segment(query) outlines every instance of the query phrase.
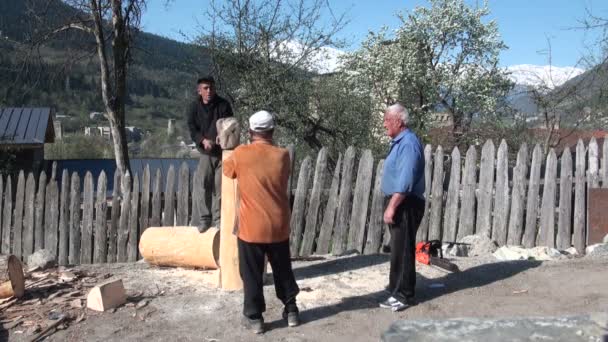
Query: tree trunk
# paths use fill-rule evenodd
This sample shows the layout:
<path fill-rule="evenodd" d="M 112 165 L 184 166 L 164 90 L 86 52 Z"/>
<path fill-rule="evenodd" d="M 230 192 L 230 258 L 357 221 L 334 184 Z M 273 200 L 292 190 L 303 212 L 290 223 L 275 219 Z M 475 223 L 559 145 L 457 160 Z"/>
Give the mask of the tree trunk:
<path fill-rule="evenodd" d="M 0 298 L 19 297 L 23 296 L 24 292 L 24 276 L 21 262 L 13 255 L 0 255 Z"/>

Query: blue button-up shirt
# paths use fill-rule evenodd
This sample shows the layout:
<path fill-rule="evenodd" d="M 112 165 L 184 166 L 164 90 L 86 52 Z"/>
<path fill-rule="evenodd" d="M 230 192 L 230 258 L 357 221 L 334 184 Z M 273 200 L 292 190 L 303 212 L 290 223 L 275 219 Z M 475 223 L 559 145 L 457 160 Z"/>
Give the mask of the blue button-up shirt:
<path fill-rule="evenodd" d="M 424 176 L 425 163 L 423 147 L 418 138 L 411 130 L 407 129 L 398 135 L 392 140 L 389 152 L 384 164 L 383 174 L 381 188 L 385 195 L 389 196 L 395 193 L 412 194 L 424 200 L 425 182 L 425 174 Z"/>

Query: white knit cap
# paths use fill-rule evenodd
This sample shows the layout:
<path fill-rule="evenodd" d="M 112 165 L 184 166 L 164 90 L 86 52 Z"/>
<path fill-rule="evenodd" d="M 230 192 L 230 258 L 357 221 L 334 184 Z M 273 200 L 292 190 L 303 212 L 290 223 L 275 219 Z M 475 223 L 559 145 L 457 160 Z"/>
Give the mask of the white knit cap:
<path fill-rule="evenodd" d="M 266 111 L 258 111 L 252 115 L 249 119 L 249 126 L 252 131 L 259 132 L 264 132 L 270 130 L 274 128 L 274 119 L 272 115 Z"/>

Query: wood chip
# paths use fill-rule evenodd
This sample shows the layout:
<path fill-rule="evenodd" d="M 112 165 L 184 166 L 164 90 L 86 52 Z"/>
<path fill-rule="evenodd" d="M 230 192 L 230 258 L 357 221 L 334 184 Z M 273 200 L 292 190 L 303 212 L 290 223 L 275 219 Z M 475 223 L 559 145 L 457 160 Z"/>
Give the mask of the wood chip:
<path fill-rule="evenodd" d="M 78 276 L 72 272 L 67 271 L 65 272 L 60 273 L 59 278 L 60 281 L 66 282 L 70 282 L 78 278 Z"/>
<path fill-rule="evenodd" d="M 84 312 L 82 313 L 78 316 L 74 322 L 77 323 L 78 323 L 84 320 L 86 315 Z"/>
<path fill-rule="evenodd" d="M 2 326 L 4 330 L 8 330 L 12 329 L 17 326 L 21 324 L 23 320 L 23 318 L 20 318 L 11 323 L 5 324 Z"/>
<path fill-rule="evenodd" d="M 77 298 L 79 299 L 75 299 L 70 302 L 70 306 L 76 308 L 82 308 L 84 306 L 83 303 L 83 299 Z"/>
<path fill-rule="evenodd" d="M 14 317 L 1 320 L 0 319 L 0 324 L 4 324 L 13 322 L 19 319 L 23 318 L 23 317 L 21 314 L 20 316 L 16 316 Z"/>
<path fill-rule="evenodd" d="M 511 292 L 514 294 L 519 294 L 526 293 L 529 291 L 526 289 L 522 289 L 524 290 L 518 290 Z"/>
<path fill-rule="evenodd" d="M 67 290 L 59 290 L 54 293 L 53 293 L 47 297 L 47 300 L 52 300 L 52 299 L 61 295 L 67 292 L 65 291 Z"/>
<path fill-rule="evenodd" d="M 149 299 L 144 299 L 140 301 L 139 301 L 136 306 L 136 310 L 139 309 L 140 309 L 148 305 L 150 301 Z"/>

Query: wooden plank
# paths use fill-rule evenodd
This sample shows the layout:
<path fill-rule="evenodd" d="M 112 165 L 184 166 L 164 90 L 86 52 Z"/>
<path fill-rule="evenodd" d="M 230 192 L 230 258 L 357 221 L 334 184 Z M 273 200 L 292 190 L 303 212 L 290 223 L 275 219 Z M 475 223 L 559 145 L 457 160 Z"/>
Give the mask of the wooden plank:
<path fill-rule="evenodd" d="M 107 262 L 112 263 L 116 262 L 117 258 L 117 239 L 119 222 L 121 209 L 120 204 L 120 192 L 121 174 L 117 169 L 114 174 L 113 181 L 112 201 L 111 216 L 110 226 L 107 235 L 108 244 L 107 255 Z"/>
<path fill-rule="evenodd" d="M 59 253 L 58 251 L 59 233 L 58 221 L 60 213 L 59 208 L 60 199 L 57 181 L 55 179 L 51 179 L 47 186 L 45 197 L 46 206 L 45 210 L 44 231 L 44 248 L 49 251 L 55 256 L 57 257 Z"/>
<path fill-rule="evenodd" d="M 602 150 L 601 169 L 601 173 L 602 187 L 604 188 L 608 188 L 608 136 L 607 134 L 604 138 L 603 146 Z"/>
<path fill-rule="evenodd" d="M 426 241 L 428 238 L 429 222 L 430 210 L 430 200 L 432 176 L 433 165 L 432 152 L 432 145 L 426 145 L 424 150 L 425 158 L 425 190 L 424 194 L 425 200 L 425 205 L 424 214 L 420 225 L 418 229 L 416 240 L 419 241 Z M 384 235 L 388 237 L 388 234 Z M 385 238 L 385 242 L 388 242 Z"/>
<path fill-rule="evenodd" d="M 190 225 L 199 227 L 199 230 L 202 230 L 203 223 L 201 221 L 201 209 L 200 207 L 204 200 L 203 198 L 204 190 L 204 176 L 203 169 L 199 160 L 199 162 L 196 169 L 192 179 L 192 211 Z M 220 199 L 221 202 L 221 196 Z"/>
<path fill-rule="evenodd" d="M 2 174 L 0 174 L 0 254 L 2 254 L 2 242 L 3 232 L 2 234 L 3 228 L 2 224 L 3 218 L 3 212 L 4 192 L 4 181 L 3 183 L 4 178 Z M 1 110 L 0 113 L 1 115 Z"/>
<path fill-rule="evenodd" d="M 32 172 L 30 172 L 27 178 L 25 191 L 24 214 L 23 234 L 22 255 L 24 261 L 33 253 L 34 245 L 34 210 L 36 187 L 36 182 Z"/>
<path fill-rule="evenodd" d="M 69 210 L 70 204 L 69 200 L 70 194 L 70 178 L 67 170 L 64 169 L 62 174 L 59 214 L 59 220 L 58 255 L 58 264 L 64 266 L 69 264 L 69 237 L 70 231 L 69 226 L 70 214 Z"/>
<path fill-rule="evenodd" d="M 243 288 L 243 284 L 239 272 L 239 263 L 237 242 L 237 238 L 233 233 L 236 219 L 237 209 L 237 203 L 238 183 L 236 179 L 231 179 L 222 174 L 221 193 L 220 250 L 220 255 L 219 259 L 220 267 L 220 287 L 227 290 L 239 290 Z M 230 157 L 233 152 L 226 150 L 222 152 L 222 161 Z"/>
<path fill-rule="evenodd" d="M 161 170 L 157 169 L 155 174 L 152 199 L 152 209 L 150 222 L 150 226 L 157 227 L 161 225 Z"/>
<path fill-rule="evenodd" d="M 334 232 L 334 237 L 332 241 L 332 255 L 338 255 L 342 254 L 346 251 L 350 218 L 349 216 L 351 212 L 351 201 L 354 163 L 355 159 L 355 148 L 351 145 L 345 153 L 342 170 L 341 186 L 340 186 L 337 212 L 336 225 Z"/>
<path fill-rule="evenodd" d="M 93 263 L 105 263 L 107 260 L 108 243 L 107 234 L 107 201 L 106 197 L 107 187 L 107 178 L 105 173 L 103 170 L 98 177 L 97 191 L 95 207 L 95 217 L 94 240 L 94 246 Z"/>
<path fill-rule="evenodd" d="M 139 234 L 138 224 L 139 212 L 139 177 L 136 172 L 133 182 L 133 186 L 131 196 L 131 206 L 130 210 L 128 230 L 127 257 L 129 262 L 133 262 L 137 261 L 138 250 Z"/>
<path fill-rule="evenodd" d="M 306 217 L 304 233 L 300 250 L 300 255 L 305 256 L 312 254 L 314 246 L 314 242 L 318 231 L 318 227 L 319 209 L 321 201 L 321 192 L 325 187 L 326 180 L 328 171 L 327 166 L 328 157 L 327 156 L 327 148 L 322 148 L 318 153 L 313 182 L 313 185 Z"/>
<path fill-rule="evenodd" d="M 359 164 L 355 186 L 351 216 L 349 228 L 349 236 L 347 250 L 351 251 L 356 250 L 362 254 L 366 238 L 366 222 L 370 197 L 371 185 L 373 178 L 373 157 L 371 151 L 367 149 L 363 151 Z"/>
<path fill-rule="evenodd" d="M 443 241 L 455 242 L 457 238 L 457 230 L 460 186 L 461 170 L 461 162 L 460 153 L 458 147 L 455 146 L 451 154 L 451 165 L 449 177 L 449 182 L 446 202 L 443 226 Z"/>
<path fill-rule="evenodd" d="M 533 151 L 531 164 L 527 197 L 526 214 L 525 226 L 522 241 L 523 246 L 527 248 L 531 248 L 535 246 L 537 231 L 538 208 L 539 198 L 540 178 L 541 166 L 543 155 L 541 148 L 538 144 L 536 144 Z"/>
<path fill-rule="evenodd" d="M 56 180 L 57 166 L 57 161 L 53 161 L 51 169 L 51 180 Z"/>
<path fill-rule="evenodd" d="M 588 161 L 587 184 L 587 198 L 586 203 L 589 203 L 588 195 L 590 189 L 599 187 L 599 154 L 597 141 L 595 137 L 591 137 L 588 147 L 587 155 Z M 586 232 L 588 232 L 590 228 L 589 226 L 590 222 L 589 217 L 589 212 L 586 204 L 585 206 Z M 585 244 L 587 244 L 587 237 L 588 239 L 587 233 L 585 235 Z"/>
<path fill-rule="evenodd" d="M 300 169 L 295 197 L 293 205 L 292 214 L 290 222 L 291 233 L 290 234 L 290 250 L 292 256 L 297 256 L 299 252 L 299 248 L 303 233 L 306 204 L 306 200 L 310 181 L 311 169 L 311 160 L 310 156 L 307 156 L 302 163 Z"/>
<path fill-rule="evenodd" d="M 11 254 L 11 238 L 12 216 L 13 211 L 12 210 L 13 201 L 12 200 L 12 180 L 10 175 L 7 176 L 5 191 L 4 192 L 4 201 L 2 227 L 2 237 L 1 254 L 8 255 L 6 254 Z"/>
<path fill-rule="evenodd" d="M 443 183 L 444 179 L 443 150 L 442 146 L 438 146 L 435 153 L 434 160 L 434 167 L 431 194 L 431 206 L 430 211 L 428 240 L 441 240 L 442 236 L 441 225 L 443 206 Z"/>
<path fill-rule="evenodd" d="M 293 177 L 292 177 L 295 164 L 295 148 L 293 144 L 289 144 L 287 147 L 288 152 L 289 152 L 291 164 L 290 165 L 290 171 L 291 169 L 290 175 L 288 179 L 287 193 L 288 201 L 291 203 L 293 179 Z"/>
<path fill-rule="evenodd" d="M 595 188 L 599 187 L 599 154 L 597 141 L 595 137 L 591 137 L 588 148 L 588 186 L 591 188 Z"/>
<path fill-rule="evenodd" d="M 572 217 L 572 194 L 573 190 L 572 186 L 573 182 L 572 177 L 572 159 L 569 147 L 566 147 L 561 156 L 560 179 L 559 202 L 558 230 L 557 239 L 557 248 L 560 250 L 565 250 L 571 247 Z"/>
<path fill-rule="evenodd" d="M 315 253 L 318 254 L 326 254 L 330 252 L 331 241 L 335 220 L 337 210 L 338 192 L 340 181 L 340 171 L 342 163 L 342 156 L 340 153 L 335 167 L 332 179 L 326 207 L 324 213 L 323 219 L 320 230 Z"/>
<path fill-rule="evenodd" d="M 557 167 L 557 158 L 554 149 L 551 149 L 547 157 L 542 198 L 540 222 L 540 231 L 537 240 L 537 246 L 545 246 L 553 248 L 555 247 L 555 207 L 556 189 Z"/>
<path fill-rule="evenodd" d="M 38 191 L 36 195 L 35 206 L 34 233 L 34 251 L 36 251 L 45 248 L 44 227 L 45 209 L 48 210 L 49 209 L 45 207 L 47 202 L 50 205 L 50 202 L 45 201 L 46 190 L 47 186 L 47 178 L 46 173 L 43 169 L 39 175 L 38 186 Z"/>
<path fill-rule="evenodd" d="M 149 226 L 150 216 L 149 218 L 150 210 L 150 169 L 149 164 L 146 164 L 143 172 L 142 181 L 141 200 L 140 237 L 143 233 Z M 184 191 L 190 192 L 189 187 Z"/>
<path fill-rule="evenodd" d="M 122 187 L 124 190 L 121 201 L 121 212 L 117 234 L 117 262 L 127 262 L 127 246 L 129 230 L 128 223 L 129 225 L 129 218 L 131 210 L 131 178 L 130 173 L 126 172 L 122 181 L 124 184 Z"/>
<path fill-rule="evenodd" d="M 475 211 L 476 201 L 475 190 L 477 186 L 477 177 L 476 173 L 477 167 L 477 152 L 475 146 L 470 146 L 466 154 L 462 185 L 462 205 L 459 218 L 457 237 L 458 240 L 466 236 L 474 234 L 475 230 Z"/>
<path fill-rule="evenodd" d="M 478 206 L 477 207 L 476 228 L 475 233 L 479 235 L 483 234 L 488 237 L 491 237 L 491 226 L 492 202 L 494 182 L 495 162 L 495 147 L 492 140 L 487 140 L 482 149 L 480 165 L 479 188 L 477 199 Z"/>
<path fill-rule="evenodd" d="M 164 195 L 164 207 L 162 219 L 162 226 L 174 226 L 175 206 L 175 170 L 173 166 L 174 165 L 170 165 L 167 175 L 167 179 L 166 184 Z"/>
<path fill-rule="evenodd" d="M 585 192 L 586 188 L 586 159 L 585 146 L 580 138 L 576 147 L 576 158 L 575 181 L 575 192 L 573 228 L 573 234 L 572 241 L 573 245 L 577 250 L 581 254 L 585 252 L 586 236 L 585 222 L 586 214 L 586 196 Z"/>
<path fill-rule="evenodd" d="M 80 264 L 88 264 L 92 263 L 93 249 L 93 244 L 94 202 L 94 191 L 93 178 L 91 173 L 87 170 L 84 180 L 83 203 L 82 223 L 81 232 Z"/>
<path fill-rule="evenodd" d="M 384 195 L 381 189 L 381 182 L 383 173 L 384 161 L 383 159 L 379 161 L 376 169 L 372 201 L 370 212 L 369 228 L 363 252 L 365 254 L 374 254 L 379 253 L 382 242 L 382 235 L 384 226 L 383 222 L 384 202 Z"/>
<path fill-rule="evenodd" d="M 513 172 L 513 188 L 507 240 L 507 245 L 520 245 L 522 239 L 524 223 L 524 212 L 526 201 L 526 191 L 528 167 L 528 148 L 526 143 L 523 143 L 518 152 L 516 165 Z"/>
<path fill-rule="evenodd" d="M 25 179 L 24 172 L 20 171 L 18 178 L 17 189 L 16 189 L 14 209 L 13 218 L 14 216 L 13 225 L 13 233 L 12 250 L 12 254 L 13 254 L 20 259 L 22 259 L 22 246 L 23 212 L 24 201 L 25 191 Z"/>
<path fill-rule="evenodd" d="M 496 168 L 496 181 L 494 197 L 494 204 L 492 230 L 492 239 L 496 241 L 500 247 L 507 243 L 507 230 L 509 210 L 509 179 L 508 172 L 509 168 L 508 161 L 508 147 L 506 142 L 503 138 L 500 145 L 497 153 Z"/>
<path fill-rule="evenodd" d="M 186 162 L 183 162 L 180 167 L 178 185 L 177 200 L 176 223 L 179 226 L 186 226 L 188 223 L 188 215 L 189 193 L 189 168 Z"/>
<path fill-rule="evenodd" d="M 80 185 L 80 176 L 75 172 L 73 172 L 71 177 L 70 192 L 70 199 L 69 230 L 69 244 L 68 261 L 70 265 L 75 265 L 79 263 L 80 259 L 80 242 L 81 244 L 80 229 L 81 220 L 80 213 L 81 196 Z"/>

